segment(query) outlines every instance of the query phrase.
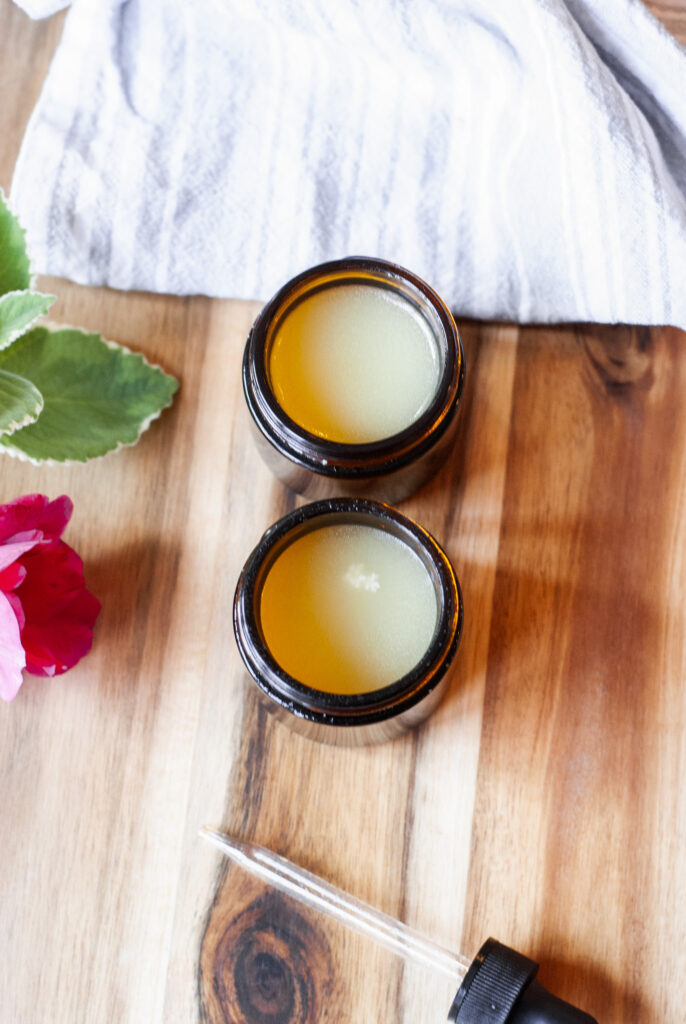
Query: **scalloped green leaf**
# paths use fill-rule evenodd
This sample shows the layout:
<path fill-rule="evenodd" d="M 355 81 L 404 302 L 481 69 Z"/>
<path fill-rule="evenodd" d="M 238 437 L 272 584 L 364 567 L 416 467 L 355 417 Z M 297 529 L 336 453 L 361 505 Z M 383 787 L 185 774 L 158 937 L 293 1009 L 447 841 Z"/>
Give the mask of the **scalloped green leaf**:
<path fill-rule="evenodd" d="M 37 420 L 43 408 L 43 399 L 39 390 L 28 380 L 21 376 L 0 369 L 0 435 L 7 436 Z"/>
<path fill-rule="evenodd" d="M 23 290 L 9 292 L 0 297 L 0 350 L 10 345 L 40 317 L 45 315 L 55 300 L 56 296 Z"/>
<path fill-rule="evenodd" d="M 18 221 L 9 208 L 4 192 L 0 188 L 0 295 L 14 291 L 25 290 L 30 287 L 30 265 L 26 247 L 25 234 Z"/>
<path fill-rule="evenodd" d="M 9 439 L 0 437 L 0 442 L 10 454 L 36 462 L 85 461 L 137 441 L 140 435 L 171 401 L 179 383 L 139 355 L 111 342 L 104 341 L 99 334 L 89 334 L 75 328 L 51 329 L 41 326 L 34 328 L 0 353 L 0 368 L 17 374 L 28 375 L 43 395 L 44 407 L 38 420 L 19 431 Z"/>

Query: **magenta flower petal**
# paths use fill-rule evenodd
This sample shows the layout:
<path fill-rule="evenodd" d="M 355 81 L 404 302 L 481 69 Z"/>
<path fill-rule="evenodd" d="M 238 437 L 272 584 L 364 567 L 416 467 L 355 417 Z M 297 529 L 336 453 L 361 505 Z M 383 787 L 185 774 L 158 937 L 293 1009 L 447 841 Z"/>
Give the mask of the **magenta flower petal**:
<path fill-rule="evenodd" d="M 0 544 L 15 538 L 15 535 L 37 530 L 41 532 L 46 540 L 55 540 L 60 537 L 73 512 L 73 502 L 64 494 L 51 502 L 45 495 L 33 494 L 25 496 L 5 505 L 0 505 Z"/>
<path fill-rule="evenodd" d="M 65 542 L 58 541 L 45 546 L 39 545 L 22 556 L 22 563 L 27 571 L 26 579 L 20 584 L 15 592 L 21 603 L 26 620 L 20 637 L 26 654 L 26 668 L 31 673 L 50 676 L 64 672 L 74 665 L 90 650 L 94 623 L 100 610 L 100 603 L 87 589 L 84 582 L 81 559 Z"/>
<path fill-rule="evenodd" d="M 0 572 L 0 590 L 6 592 L 14 590 L 26 577 L 26 570 L 20 561 L 16 561 Z"/>
<path fill-rule="evenodd" d="M 93 628 L 101 604 L 85 587 L 81 558 L 69 546 L 59 539 L 74 510 L 71 500 L 65 495 L 51 501 L 44 495 L 32 494 L 0 507 L 0 697 L 9 701 L 15 696 L 22 682 L 22 668 L 42 676 L 54 676 L 72 667 L 91 648 Z"/>
<path fill-rule="evenodd" d="M 20 631 L 16 616 L 6 595 L 0 593 L 0 698 L 6 701 L 11 701 L 16 695 L 22 683 L 22 670 L 25 666 L 26 662 L 24 651 L 20 638 Z"/>
<path fill-rule="evenodd" d="M 14 562 L 5 569 L 0 572 L 0 591 L 7 592 L 14 590 L 26 577 L 26 570 L 20 562 Z"/>

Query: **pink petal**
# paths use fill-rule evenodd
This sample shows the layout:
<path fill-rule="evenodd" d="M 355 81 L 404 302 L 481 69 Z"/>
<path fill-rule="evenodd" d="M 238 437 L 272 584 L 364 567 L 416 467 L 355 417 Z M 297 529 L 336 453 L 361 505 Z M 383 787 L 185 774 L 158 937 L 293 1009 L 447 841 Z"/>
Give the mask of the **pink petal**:
<path fill-rule="evenodd" d="M 22 670 L 26 664 L 25 654 L 20 639 L 19 626 L 14 612 L 9 602 L 4 594 L 0 593 L 0 698 L 6 701 L 11 701 L 16 695 L 23 681 Z"/>
<path fill-rule="evenodd" d="M 21 555 L 35 547 L 42 539 L 40 532 L 35 531 L 37 535 L 36 539 L 19 542 L 15 541 L 0 545 L 0 573 L 15 562 Z"/>
<path fill-rule="evenodd" d="M 23 556 L 22 563 L 27 570 L 27 577 L 17 589 L 16 595 L 20 600 L 26 621 L 21 636 L 27 662 L 27 670 L 35 674 L 50 676 L 64 672 L 75 664 L 90 650 L 94 623 L 100 610 L 100 603 L 85 587 L 81 559 L 66 543 L 59 541 L 45 546 L 41 544 Z"/>
<path fill-rule="evenodd" d="M 19 626 L 20 634 L 24 627 L 25 623 L 25 617 L 21 603 L 16 593 L 6 592 L 4 595 L 12 608 L 16 617 Z"/>
<path fill-rule="evenodd" d="M 6 505 L 0 505 L 0 543 L 13 539 L 15 535 L 34 530 L 40 530 L 48 540 L 54 540 L 60 537 L 73 512 L 73 504 L 65 494 L 51 502 L 45 495 L 33 494 L 24 496 Z"/>

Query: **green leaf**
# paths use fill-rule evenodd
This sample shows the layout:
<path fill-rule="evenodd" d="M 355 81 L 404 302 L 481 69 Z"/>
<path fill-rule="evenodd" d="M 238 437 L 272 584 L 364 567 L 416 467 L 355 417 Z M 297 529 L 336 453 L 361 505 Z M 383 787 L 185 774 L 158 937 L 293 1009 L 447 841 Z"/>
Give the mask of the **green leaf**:
<path fill-rule="evenodd" d="M 29 380 L 10 372 L 0 369 L 0 435 L 8 435 L 36 421 L 43 407 L 43 399 L 40 392 Z"/>
<path fill-rule="evenodd" d="M 23 429 L 9 439 L 0 438 L 0 442 L 9 453 L 34 462 L 51 461 L 81 461 L 100 456 L 123 445 L 135 443 L 140 435 L 169 403 L 178 387 L 177 381 L 141 357 L 96 335 L 73 328 L 51 330 L 40 325 L 0 352 L 0 368 L 30 377 L 43 394 L 44 408 L 37 422 Z"/>
<path fill-rule="evenodd" d="M 0 297 L 0 349 L 6 348 L 40 317 L 45 315 L 57 297 L 30 291 L 11 291 Z"/>
<path fill-rule="evenodd" d="M 18 221 L 9 208 L 4 194 L 0 188 L 0 295 L 13 291 L 24 290 L 30 288 L 30 269 L 25 240 L 25 234 Z"/>

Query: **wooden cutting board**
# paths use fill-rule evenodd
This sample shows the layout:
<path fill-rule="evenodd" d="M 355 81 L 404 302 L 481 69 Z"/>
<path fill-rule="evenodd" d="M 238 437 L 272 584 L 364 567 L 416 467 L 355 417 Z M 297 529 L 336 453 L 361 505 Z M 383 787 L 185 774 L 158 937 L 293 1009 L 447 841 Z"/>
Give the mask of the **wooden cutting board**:
<path fill-rule="evenodd" d="M 243 561 L 266 527 L 297 502 L 263 468 L 249 438 L 238 367 L 257 304 L 116 293 L 43 278 L 39 285 L 60 295 L 53 319 L 96 329 L 159 362 L 183 382 L 177 400 L 136 447 L 86 466 L 37 468 L 1 458 L 0 503 L 32 491 L 72 496 L 76 509 L 65 538 L 84 556 L 88 584 L 104 604 L 92 653 L 73 671 L 53 681 L 29 677 L 14 703 L 0 708 L 0 1020 L 5 1024 L 74 1024 L 83 1022 L 276 1024 L 430 1022 L 446 1019 L 451 986 L 298 907 L 226 863 L 196 833 L 205 822 L 268 846 L 469 956 L 491 934 L 540 960 L 542 982 L 608 1024 L 677 1024 L 686 1020 L 686 625 L 686 337 L 676 330 L 586 327 L 550 329 L 463 323 L 468 379 L 456 449 L 439 477 L 401 507 L 427 527 L 447 549 L 464 587 L 465 628 L 448 698 L 418 731 L 385 746 L 354 751 L 316 745 L 275 723 L 260 709 L 237 656 L 231 628 L 232 593 Z M 60 18 L 34 26 L 5 0 L 0 0 L 3 94 L 10 129 L 1 144 L 0 180 L 6 188 L 21 134 L 59 33 Z M 681 4 L 671 6 L 672 28 L 683 17 Z"/>

